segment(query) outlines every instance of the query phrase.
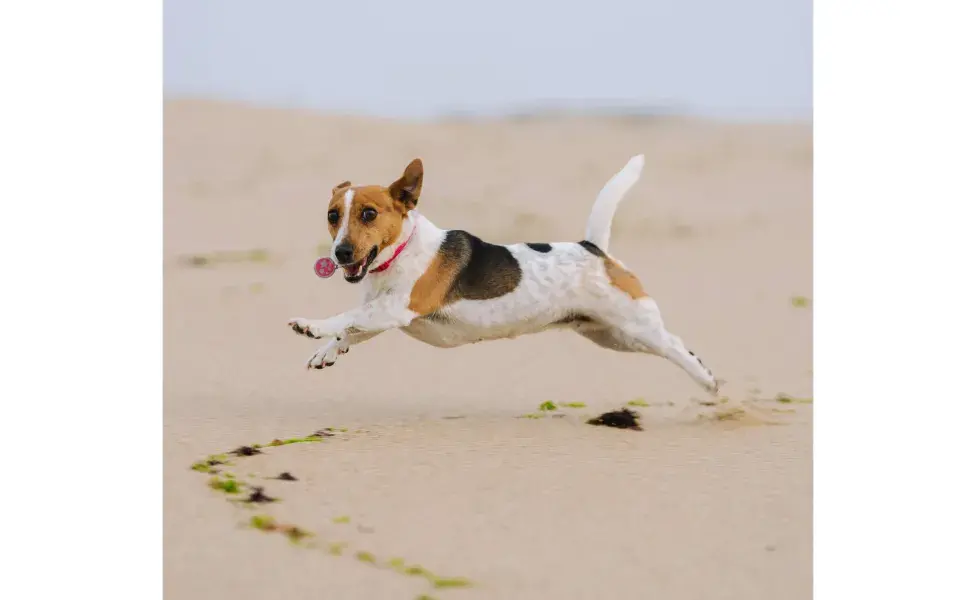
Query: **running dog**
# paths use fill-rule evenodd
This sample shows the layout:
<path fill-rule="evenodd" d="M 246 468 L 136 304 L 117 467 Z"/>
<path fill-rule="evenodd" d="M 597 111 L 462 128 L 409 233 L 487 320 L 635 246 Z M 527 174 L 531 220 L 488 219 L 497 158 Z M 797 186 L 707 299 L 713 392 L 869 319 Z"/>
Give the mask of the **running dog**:
<path fill-rule="evenodd" d="M 611 223 L 618 203 L 639 178 L 644 165 L 643 155 L 634 156 L 600 191 L 592 208 L 582 242 L 491 244 L 463 230 L 443 230 L 416 211 L 423 184 L 422 160 L 414 159 L 391 185 L 352 185 L 348 180 L 333 188 L 327 214 L 328 226 L 333 239 L 332 258 L 349 283 L 365 282 L 365 295 L 361 306 L 324 320 L 293 318 L 287 325 L 300 335 L 327 340 L 307 361 L 308 368 L 331 366 L 351 347 L 395 328 L 424 343 L 445 348 L 557 329 L 572 330 L 602 347 L 623 352 L 640 352 L 663 357 L 680 367 L 708 392 L 717 393 L 719 383 L 702 361 L 665 327 L 657 303 L 647 295 L 637 277 L 609 253 Z"/>

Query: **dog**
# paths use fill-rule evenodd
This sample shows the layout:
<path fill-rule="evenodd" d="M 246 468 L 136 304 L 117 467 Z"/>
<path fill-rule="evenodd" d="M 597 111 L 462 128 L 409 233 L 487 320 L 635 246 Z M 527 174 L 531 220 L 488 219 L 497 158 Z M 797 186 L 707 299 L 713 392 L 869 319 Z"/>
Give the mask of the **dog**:
<path fill-rule="evenodd" d="M 702 361 L 665 327 L 657 303 L 647 295 L 639 279 L 609 252 L 611 222 L 618 204 L 639 178 L 644 166 L 643 154 L 632 158 L 600 191 L 591 210 L 583 241 L 566 243 L 523 243 L 504 245 L 491 244 L 463 230 L 443 230 L 416 211 L 423 185 L 423 164 L 419 158 L 410 162 L 399 179 L 388 185 L 353 185 L 347 180 L 334 187 L 327 212 L 328 227 L 333 240 L 332 257 L 349 283 L 366 282 L 363 305 L 325 320 L 294 318 L 287 325 L 298 334 L 327 341 L 307 360 L 307 368 L 331 367 L 349 348 L 395 328 L 422 342 L 444 348 L 558 329 L 572 330 L 602 347 L 623 352 L 640 352 L 664 357 L 679 367 L 708 392 L 717 393 L 720 384 Z"/>

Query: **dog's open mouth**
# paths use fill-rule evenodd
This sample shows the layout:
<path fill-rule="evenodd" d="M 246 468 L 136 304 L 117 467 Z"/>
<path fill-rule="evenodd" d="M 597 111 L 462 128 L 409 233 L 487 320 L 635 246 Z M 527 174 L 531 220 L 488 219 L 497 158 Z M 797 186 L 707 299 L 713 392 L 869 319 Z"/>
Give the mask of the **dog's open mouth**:
<path fill-rule="evenodd" d="M 344 276 L 345 280 L 352 283 L 356 283 L 362 280 L 366 275 L 370 266 L 375 259 L 378 253 L 378 249 L 375 245 L 370 251 L 366 257 L 359 261 L 346 265 L 341 265 L 344 272 Z"/>

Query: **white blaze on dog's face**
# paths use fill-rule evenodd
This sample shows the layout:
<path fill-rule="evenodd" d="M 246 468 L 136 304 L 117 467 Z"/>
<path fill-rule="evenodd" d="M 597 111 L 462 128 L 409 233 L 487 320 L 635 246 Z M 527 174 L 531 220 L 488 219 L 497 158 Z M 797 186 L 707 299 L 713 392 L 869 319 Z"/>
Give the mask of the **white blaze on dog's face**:
<path fill-rule="evenodd" d="M 406 168 L 401 178 L 388 186 L 373 185 L 365 186 L 353 186 L 347 180 L 334 188 L 327 215 L 330 233 L 333 238 L 333 256 L 337 264 L 342 267 L 346 281 L 356 283 L 363 279 L 379 253 L 399 239 L 407 213 L 416 206 L 420 196 L 423 180 L 423 167 L 420 159 L 415 159 Z"/>

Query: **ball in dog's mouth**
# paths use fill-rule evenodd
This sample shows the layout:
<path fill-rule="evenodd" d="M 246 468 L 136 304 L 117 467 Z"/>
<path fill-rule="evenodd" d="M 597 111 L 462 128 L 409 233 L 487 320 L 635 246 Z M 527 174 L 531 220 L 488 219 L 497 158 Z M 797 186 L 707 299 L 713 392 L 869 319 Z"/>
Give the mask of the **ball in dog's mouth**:
<path fill-rule="evenodd" d="M 345 280 L 352 283 L 357 283 L 363 279 L 366 275 L 370 266 L 375 259 L 378 253 L 378 249 L 375 245 L 364 259 L 348 265 L 342 265 Z"/>

